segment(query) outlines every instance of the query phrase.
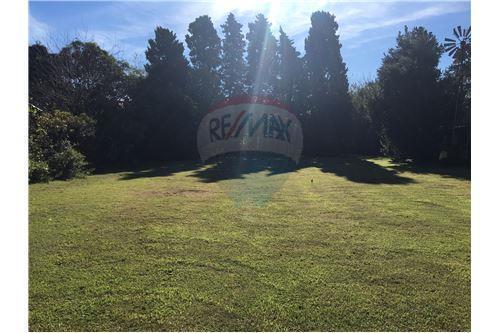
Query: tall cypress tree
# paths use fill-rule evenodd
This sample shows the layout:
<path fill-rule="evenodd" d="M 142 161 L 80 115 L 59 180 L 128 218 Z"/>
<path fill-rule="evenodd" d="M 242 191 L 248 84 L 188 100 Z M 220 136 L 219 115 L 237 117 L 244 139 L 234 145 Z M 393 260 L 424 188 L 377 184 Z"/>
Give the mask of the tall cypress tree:
<path fill-rule="evenodd" d="M 351 123 L 352 109 L 350 97 L 348 93 L 347 67 L 343 61 L 340 50 L 341 46 L 337 32 L 338 26 L 334 15 L 327 12 L 317 11 L 311 15 L 311 25 L 308 36 L 305 40 L 305 59 L 310 91 L 309 105 L 311 110 L 310 128 L 309 132 L 312 136 L 309 141 L 309 148 L 314 147 L 314 153 L 323 154 L 335 154 L 345 152 L 349 147 L 351 139 L 349 137 Z"/>
<path fill-rule="evenodd" d="M 302 86 L 304 84 L 303 69 L 303 62 L 292 41 L 280 27 L 280 33 L 277 54 L 277 74 L 276 97 L 289 104 L 296 109 L 300 109 L 297 111 L 301 111 L 299 105 L 304 97 Z"/>
<path fill-rule="evenodd" d="M 378 71 L 378 75 L 381 91 L 381 106 L 377 113 L 376 119 L 382 129 L 382 140 L 389 153 L 399 158 L 407 158 L 431 160 L 436 160 L 439 155 L 440 146 L 443 142 L 444 137 L 443 126 L 446 122 L 446 108 L 442 103 L 442 89 L 439 80 L 441 74 L 438 65 L 442 50 L 435 36 L 422 27 L 416 27 L 410 30 L 405 26 L 404 31 L 398 34 L 396 47 L 390 49 L 383 59 L 382 64 Z"/>
<path fill-rule="evenodd" d="M 193 94 L 196 101 L 201 111 L 205 110 L 213 103 L 218 100 L 221 96 L 220 76 L 219 72 L 221 63 L 221 42 L 209 16 L 204 15 L 195 19 L 195 21 L 189 24 L 188 33 L 185 40 L 190 51 L 189 54 L 193 69 L 191 79 Z"/>
<path fill-rule="evenodd" d="M 244 55 L 245 42 L 241 24 L 237 22 L 233 13 L 230 13 L 227 18 L 225 23 L 221 26 L 224 36 L 222 43 L 222 55 L 221 68 L 223 93 L 225 97 L 228 97 L 242 94 L 245 88 L 244 81 L 245 68 Z"/>
<path fill-rule="evenodd" d="M 161 80 L 163 83 L 172 88 L 184 89 L 187 83 L 188 73 L 188 62 L 183 53 L 184 49 L 182 43 L 177 40 L 177 36 L 173 31 L 158 26 L 155 30 L 155 39 L 148 39 L 148 47 L 145 53 L 148 63 L 144 66 L 150 80 Z"/>
<path fill-rule="evenodd" d="M 247 54 L 247 61 L 248 65 L 247 76 L 248 94 L 259 95 L 269 95 L 273 93 L 275 89 L 277 70 L 277 40 L 272 34 L 271 29 L 271 25 L 266 18 L 262 14 L 258 14 L 255 21 L 248 24 L 249 32 L 245 35 L 248 41 Z"/>
<path fill-rule="evenodd" d="M 188 62 L 184 55 L 184 46 L 178 41 L 175 32 L 158 26 L 155 30 L 155 38 L 148 41 L 149 46 L 145 53 L 148 62 L 145 66 L 147 76 L 137 93 L 135 97 L 134 122 L 142 126 L 139 130 L 141 134 L 137 136 L 137 144 L 138 154 L 142 159 L 161 160 L 189 157 L 194 153 L 194 141 L 195 133 L 191 113 L 193 106 L 187 92 L 187 88 L 189 71 Z"/>

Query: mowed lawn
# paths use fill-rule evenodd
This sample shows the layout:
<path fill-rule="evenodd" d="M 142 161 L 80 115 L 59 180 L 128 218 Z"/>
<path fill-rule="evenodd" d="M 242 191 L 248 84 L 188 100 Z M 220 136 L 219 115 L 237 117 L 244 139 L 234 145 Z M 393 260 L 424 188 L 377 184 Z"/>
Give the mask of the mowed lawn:
<path fill-rule="evenodd" d="M 149 169 L 95 175 L 82 179 L 30 185 L 29 222 L 29 321 L 31 330 L 118 330 L 195 330 L 248 331 L 423 330 L 468 331 L 470 327 L 470 185 L 468 170 L 392 164 L 388 159 L 351 158 L 305 160 L 297 170 L 277 172 L 263 168 L 253 170 L 242 168 L 232 173 L 223 168 L 178 162 Z"/>

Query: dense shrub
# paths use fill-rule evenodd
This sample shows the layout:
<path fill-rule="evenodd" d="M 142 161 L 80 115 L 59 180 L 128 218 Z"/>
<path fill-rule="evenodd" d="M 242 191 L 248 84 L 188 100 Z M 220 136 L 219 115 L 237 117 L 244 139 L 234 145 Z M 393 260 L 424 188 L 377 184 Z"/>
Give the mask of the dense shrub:
<path fill-rule="evenodd" d="M 50 178 L 48 162 L 37 160 L 33 158 L 30 157 L 29 162 L 29 178 L 30 182 L 48 182 Z"/>
<path fill-rule="evenodd" d="M 77 115 L 57 110 L 51 111 L 43 111 L 34 107 L 30 107 L 29 112 L 29 182 L 36 182 L 47 181 L 51 179 L 67 179 L 86 174 L 87 163 L 84 155 L 79 152 L 78 148 L 94 135 L 94 121 L 85 114 Z"/>
<path fill-rule="evenodd" d="M 79 176 L 83 176 L 86 172 L 87 163 L 85 159 L 85 156 L 72 147 L 71 142 L 66 142 L 61 150 L 53 152 L 55 153 L 48 157 L 48 165 L 50 172 L 51 178 L 58 179 L 68 179 Z"/>

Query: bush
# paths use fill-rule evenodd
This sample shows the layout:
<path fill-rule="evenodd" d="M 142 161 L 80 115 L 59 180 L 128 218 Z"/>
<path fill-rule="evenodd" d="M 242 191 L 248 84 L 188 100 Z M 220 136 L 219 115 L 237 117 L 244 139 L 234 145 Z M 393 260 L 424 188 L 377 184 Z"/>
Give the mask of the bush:
<path fill-rule="evenodd" d="M 62 150 L 56 152 L 48 158 L 48 165 L 50 172 L 50 176 L 55 179 L 71 179 L 71 178 L 84 176 L 87 172 L 86 167 L 87 167 L 87 163 L 85 159 L 85 156 L 72 147 L 69 141 Z"/>
<path fill-rule="evenodd" d="M 93 136 L 94 130 L 94 121 L 86 115 L 74 115 L 70 113 L 56 110 L 52 111 L 43 111 L 39 109 L 31 107 L 29 111 L 30 118 L 29 139 L 29 182 L 38 182 L 47 181 L 51 179 L 68 179 L 85 175 L 87 170 L 87 163 L 84 155 L 78 151 L 80 146 Z"/>
<path fill-rule="evenodd" d="M 29 182 L 47 182 L 50 180 L 49 167 L 46 161 L 40 161 L 33 159 L 30 158 L 29 163 Z"/>

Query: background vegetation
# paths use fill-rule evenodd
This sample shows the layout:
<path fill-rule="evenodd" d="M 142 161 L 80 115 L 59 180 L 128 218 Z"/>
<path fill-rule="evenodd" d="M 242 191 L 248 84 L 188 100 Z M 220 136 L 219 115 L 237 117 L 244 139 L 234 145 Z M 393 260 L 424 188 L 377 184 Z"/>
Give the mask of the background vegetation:
<path fill-rule="evenodd" d="M 194 138 L 197 124 L 210 105 L 219 100 L 242 94 L 271 96 L 289 104 L 303 123 L 306 155 L 327 156 L 356 153 L 371 154 L 383 153 L 398 159 L 437 160 L 442 150 L 448 151 L 448 160 L 468 161 L 470 154 L 470 43 L 453 54 L 454 62 L 443 74 L 438 68 L 438 62 L 444 50 L 433 34 L 422 27 L 406 28 L 397 36 L 396 46 L 388 51 L 374 81 L 349 87 L 346 64 L 342 60 L 336 17 L 328 12 L 314 12 L 311 17 L 311 26 L 305 41 L 305 55 L 301 57 L 293 42 L 281 28 L 277 39 L 271 32 L 268 20 L 261 13 L 249 24 L 246 36 L 233 14 L 229 14 L 222 28 L 223 36 L 219 38 L 209 16 L 199 16 L 189 26 L 186 42 L 189 52 L 189 60 L 185 55 L 184 46 L 170 29 L 156 27 L 154 39 L 149 39 L 144 70 L 133 68 L 125 62 L 117 59 L 94 43 L 75 40 L 56 53 L 51 53 L 41 44 L 30 45 L 29 53 L 30 141 L 30 181 L 72 177 L 85 171 L 86 163 L 95 168 L 129 165 L 146 162 L 197 158 Z"/>

